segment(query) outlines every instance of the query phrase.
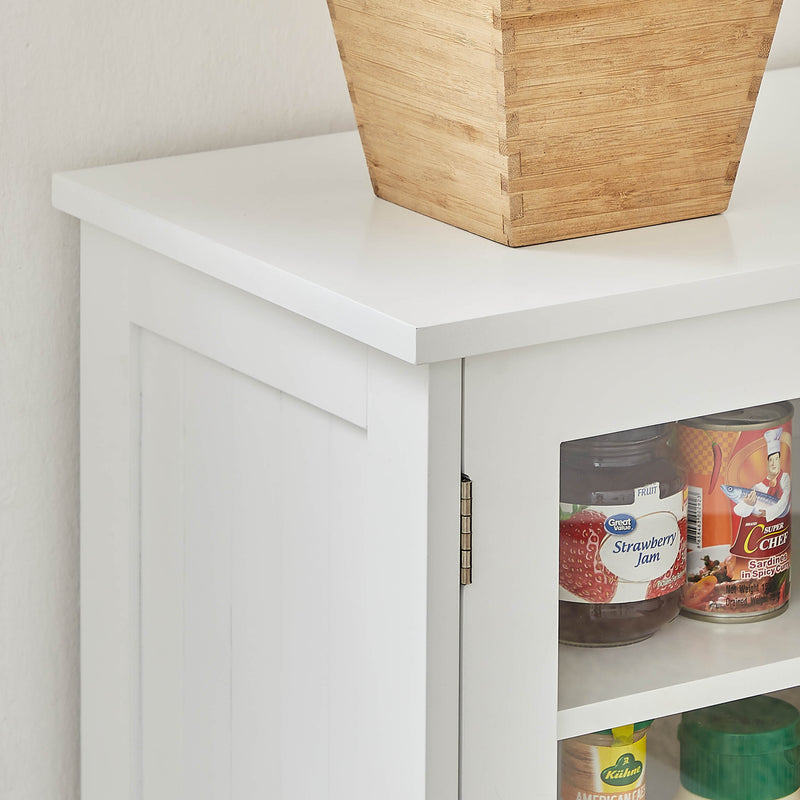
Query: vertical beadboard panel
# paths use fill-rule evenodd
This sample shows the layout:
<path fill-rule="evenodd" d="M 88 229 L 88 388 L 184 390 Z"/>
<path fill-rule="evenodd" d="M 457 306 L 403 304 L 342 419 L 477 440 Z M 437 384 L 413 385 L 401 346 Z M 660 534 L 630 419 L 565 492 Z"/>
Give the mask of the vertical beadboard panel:
<path fill-rule="evenodd" d="M 236 376 L 233 434 L 238 470 L 234 488 L 232 615 L 233 797 L 271 797 L 287 800 L 348 797 L 349 780 L 334 777 L 344 762 L 350 771 L 358 765 L 348 756 L 353 742 L 352 709 L 358 683 L 351 650 L 352 632 L 365 599 L 359 589 L 358 564 L 353 545 L 363 532 L 361 490 L 366 432 L 301 401 L 269 389 L 258 382 Z"/>
<path fill-rule="evenodd" d="M 184 681 L 184 789 L 186 800 L 229 800 L 231 788 L 231 517 L 231 487 L 239 468 L 230 435 L 233 406 L 233 371 L 188 351 L 183 351 L 185 365 L 183 453 L 184 471 Z"/>
<path fill-rule="evenodd" d="M 282 540 L 280 533 L 279 504 L 283 489 L 281 450 L 281 394 L 256 381 L 242 379 L 237 386 L 232 434 L 238 456 L 232 508 L 232 607 L 236 610 L 232 622 L 232 798 L 282 798 L 281 741 L 281 673 L 282 651 L 279 643 L 284 602 L 281 576 Z"/>
<path fill-rule="evenodd" d="M 357 710 L 364 702 L 360 690 L 365 680 L 364 673 L 369 662 L 369 641 L 365 635 L 364 614 L 370 601 L 366 591 L 366 578 L 371 566 L 364 556 L 364 540 L 375 534 L 365 523 L 366 433 L 353 425 L 335 425 L 330 432 L 328 462 L 330 467 L 328 501 L 331 522 L 328 527 L 330 534 L 329 561 L 330 581 L 328 589 L 329 620 L 332 637 L 329 663 L 330 687 L 330 732 L 335 734 L 330 737 L 329 770 L 330 800 L 354 800 L 354 776 L 363 771 L 363 753 L 358 748 Z"/>
<path fill-rule="evenodd" d="M 327 434 L 330 417 L 284 395 L 281 412 L 282 426 L 281 458 L 283 477 L 280 518 L 282 534 L 281 574 L 284 605 L 279 643 L 281 647 L 281 717 L 282 723 L 281 760 L 284 771 L 283 800 L 302 800 L 313 797 L 328 798 L 329 752 L 328 748 L 329 698 L 328 667 L 331 643 L 329 593 L 329 554 Z"/>
<path fill-rule="evenodd" d="M 141 593 L 142 795 L 149 800 L 165 798 L 183 798 L 184 730 L 183 718 L 184 698 L 184 505 L 183 450 L 184 369 L 181 349 L 145 332 L 140 332 L 141 412 L 141 495 L 145 502 L 141 503 Z"/>
<path fill-rule="evenodd" d="M 160 337 L 143 332 L 141 352 L 142 392 L 142 691 L 144 800 L 243 800 L 252 797 L 298 800 L 348 797 L 358 761 L 355 715 L 360 680 L 352 648 L 363 656 L 369 648 L 363 639 L 364 567 L 357 555 L 364 532 L 363 514 L 366 431 Z"/>

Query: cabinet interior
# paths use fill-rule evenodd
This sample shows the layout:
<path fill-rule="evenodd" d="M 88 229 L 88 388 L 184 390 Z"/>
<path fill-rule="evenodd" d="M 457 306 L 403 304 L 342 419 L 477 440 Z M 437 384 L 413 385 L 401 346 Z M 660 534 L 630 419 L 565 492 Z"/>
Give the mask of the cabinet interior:
<path fill-rule="evenodd" d="M 718 624 L 680 616 L 646 641 L 618 647 L 592 648 L 559 645 L 559 740 L 638 720 L 656 719 L 648 734 L 648 799 L 668 800 L 674 796 L 679 784 L 677 726 L 683 711 L 759 694 L 774 694 L 800 708 L 800 600 L 794 599 L 780 616 L 743 624 Z M 793 427 L 793 446 L 797 446 L 798 426 Z M 793 399 L 796 410 L 800 401 Z"/>
<path fill-rule="evenodd" d="M 647 734 L 647 800 L 673 800 L 680 785 L 679 760 L 680 756 L 677 730 L 681 717 L 679 713 L 655 719 Z M 800 708 L 800 686 L 784 690 L 768 693 Z"/>

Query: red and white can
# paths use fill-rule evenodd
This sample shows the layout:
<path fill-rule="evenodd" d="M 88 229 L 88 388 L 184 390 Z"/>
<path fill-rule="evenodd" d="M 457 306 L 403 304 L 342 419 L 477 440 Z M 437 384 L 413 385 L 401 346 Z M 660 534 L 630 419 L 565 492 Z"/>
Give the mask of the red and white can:
<path fill-rule="evenodd" d="M 794 407 L 788 401 L 732 411 L 681 421 L 678 427 L 678 447 L 688 474 L 687 577 L 682 612 L 687 615 L 718 622 L 741 622 L 774 616 L 784 611 L 789 600 L 791 528 L 791 421 Z"/>

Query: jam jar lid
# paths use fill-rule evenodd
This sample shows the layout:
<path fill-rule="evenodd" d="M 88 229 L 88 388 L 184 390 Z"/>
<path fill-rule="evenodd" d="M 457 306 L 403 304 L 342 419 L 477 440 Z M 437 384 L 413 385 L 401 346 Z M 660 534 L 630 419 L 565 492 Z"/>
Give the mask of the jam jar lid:
<path fill-rule="evenodd" d="M 675 423 L 662 423 L 653 425 L 573 440 L 562 443 L 566 447 L 573 448 L 580 448 L 610 445 L 644 444 L 658 440 L 670 431 Z"/>
<path fill-rule="evenodd" d="M 594 461 L 596 466 L 607 465 L 611 466 L 620 460 L 623 464 L 626 458 L 633 457 L 638 461 L 648 459 L 651 453 L 665 443 L 675 428 L 675 423 L 662 423 L 649 426 L 563 442 L 561 446 L 561 456 L 569 461 L 577 463 L 588 459 Z"/>
<path fill-rule="evenodd" d="M 785 401 L 726 411 L 704 416 L 681 420 L 682 425 L 689 427 L 714 430 L 718 429 L 733 428 L 738 430 L 759 429 L 765 426 L 781 424 L 792 418 L 795 409 L 790 401 Z"/>

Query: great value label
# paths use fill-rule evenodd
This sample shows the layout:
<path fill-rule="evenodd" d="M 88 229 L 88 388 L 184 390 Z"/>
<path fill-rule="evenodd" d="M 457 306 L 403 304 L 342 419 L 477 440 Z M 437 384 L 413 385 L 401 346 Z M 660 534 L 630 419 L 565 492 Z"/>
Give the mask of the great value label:
<path fill-rule="evenodd" d="M 619 506 L 578 506 L 560 503 L 560 599 L 574 602 L 597 603 L 622 603 L 635 602 L 669 593 L 684 585 L 686 570 L 686 491 L 679 492 L 661 499 L 658 482 L 635 489 L 633 503 Z"/>

